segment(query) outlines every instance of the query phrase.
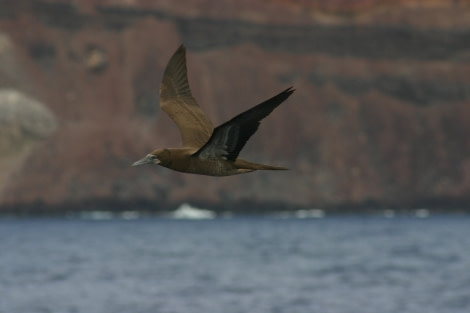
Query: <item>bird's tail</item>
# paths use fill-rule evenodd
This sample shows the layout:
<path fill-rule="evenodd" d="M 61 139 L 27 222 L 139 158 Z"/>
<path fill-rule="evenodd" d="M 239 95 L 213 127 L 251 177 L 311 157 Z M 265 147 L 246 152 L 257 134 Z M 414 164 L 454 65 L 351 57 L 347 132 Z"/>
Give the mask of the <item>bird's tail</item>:
<path fill-rule="evenodd" d="M 276 166 L 267 165 L 261 164 L 257 164 L 258 166 L 257 170 L 288 170 L 288 168 Z"/>

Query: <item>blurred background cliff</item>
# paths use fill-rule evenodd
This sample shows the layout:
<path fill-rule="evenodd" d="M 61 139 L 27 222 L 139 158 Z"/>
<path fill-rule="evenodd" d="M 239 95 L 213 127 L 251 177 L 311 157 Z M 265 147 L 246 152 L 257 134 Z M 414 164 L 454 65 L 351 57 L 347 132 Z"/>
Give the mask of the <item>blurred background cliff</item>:
<path fill-rule="evenodd" d="M 160 209 L 190 201 L 222 210 L 255 207 L 312 207 L 348 210 L 352 208 L 403 208 L 421 206 L 447 209 L 470 208 L 470 1 L 446 0 L 411 1 L 407 0 L 317 0 L 223 1 L 211 0 L 157 1 L 141 0 L 25 1 L 0 1 L 0 211 L 18 213 L 100 208 L 121 209 Z M 216 125 L 290 86 L 295 86 L 297 92 L 267 118 L 241 154 L 254 161 L 290 167 L 290 172 L 263 173 L 259 172 L 234 177 L 218 178 L 181 174 L 157 167 L 131 168 L 130 164 L 154 148 L 180 145 L 179 133 L 172 121 L 158 109 L 158 90 L 163 70 L 170 56 L 182 42 L 187 46 L 189 78 L 194 96 Z"/>

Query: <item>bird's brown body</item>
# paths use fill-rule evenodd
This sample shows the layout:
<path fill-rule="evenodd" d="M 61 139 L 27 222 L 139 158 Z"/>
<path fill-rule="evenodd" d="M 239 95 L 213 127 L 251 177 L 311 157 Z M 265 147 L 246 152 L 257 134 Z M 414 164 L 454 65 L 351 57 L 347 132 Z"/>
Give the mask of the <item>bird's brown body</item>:
<path fill-rule="evenodd" d="M 197 174 L 213 176 L 227 176 L 251 172 L 257 170 L 284 170 L 286 168 L 254 163 L 238 158 L 233 162 L 222 159 L 202 159 L 192 156 L 196 151 L 195 149 L 187 148 L 168 148 L 156 150 L 150 154 L 154 155 L 158 155 L 159 165 L 176 171 Z"/>
<path fill-rule="evenodd" d="M 170 60 L 165 70 L 160 90 L 160 106 L 174 121 L 180 130 L 183 142 L 183 148 L 168 148 L 155 150 L 132 165 L 151 164 L 157 164 L 176 171 L 197 174 L 213 176 L 227 176 L 251 172 L 257 170 L 284 170 L 287 168 L 254 163 L 238 158 L 239 153 L 247 141 L 257 129 L 261 120 L 272 112 L 276 107 L 290 96 L 294 90 L 290 88 L 249 110 L 242 113 L 216 128 L 214 128 L 211 122 L 192 96 L 187 78 L 185 54 L 185 48 L 181 45 Z"/>

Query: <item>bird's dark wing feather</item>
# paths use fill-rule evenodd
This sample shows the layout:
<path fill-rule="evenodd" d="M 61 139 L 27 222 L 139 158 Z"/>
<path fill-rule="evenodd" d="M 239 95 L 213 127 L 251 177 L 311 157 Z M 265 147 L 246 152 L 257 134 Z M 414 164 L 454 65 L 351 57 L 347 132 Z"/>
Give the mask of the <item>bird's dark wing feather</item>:
<path fill-rule="evenodd" d="M 171 58 L 165 70 L 160 88 L 160 107 L 171 117 L 178 127 L 180 131 L 184 147 L 190 147 L 199 148 L 207 142 L 211 135 L 213 130 L 213 125 L 210 120 L 192 96 L 187 76 L 186 57 L 185 48 L 182 44 Z"/>
<path fill-rule="evenodd" d="M 295 91 L 291 87 L 277 95 L 238 115 L 227 122 L 215 128 L 208 142 L 193 155 L 203 159 L 222 159 L 230 161 L 235 161 L 244 146 L 248 140 L 256 131 L 260 125 L 260 121 L 268 115 L 279 105 L 289 97 Z"/>

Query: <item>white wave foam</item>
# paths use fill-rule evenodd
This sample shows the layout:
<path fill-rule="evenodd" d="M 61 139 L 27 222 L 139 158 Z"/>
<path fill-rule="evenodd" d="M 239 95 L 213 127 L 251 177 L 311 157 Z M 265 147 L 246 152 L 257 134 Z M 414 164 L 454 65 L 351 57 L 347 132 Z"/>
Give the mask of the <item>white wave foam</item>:
<path fill-rule="evenodd" d="M 171 217 L 177 219 L 211 219 L 215 218 L 216 214 L 210 210 L 202 209 L 195 207 L 194 207 L 187 203 L 182 203 L 171 215 Z"/>

